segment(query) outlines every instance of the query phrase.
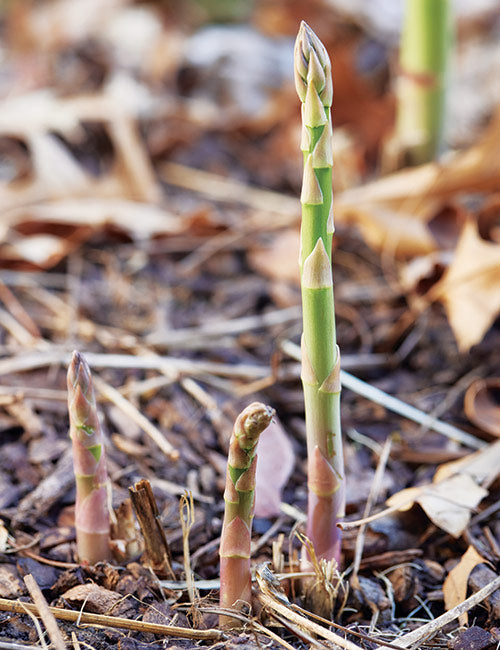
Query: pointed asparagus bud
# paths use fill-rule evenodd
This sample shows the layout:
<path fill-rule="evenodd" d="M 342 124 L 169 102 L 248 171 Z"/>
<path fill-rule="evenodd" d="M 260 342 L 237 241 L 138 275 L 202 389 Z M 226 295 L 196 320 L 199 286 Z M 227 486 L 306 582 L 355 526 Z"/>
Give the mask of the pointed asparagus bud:
<path fill-rule="evenodd" d="M 311 254 L 306 259 L 303 266 L 302 277 L 302 286 L 308 289 L 319 289 L 333 287 L 331 265 L 322 239 L 318 239 L 316 244 Z"/>
<path fill-rule="evenodd" d="M 268 427 L 275 413 L 273 409 L 260 403 L 255 402 L 245 408 L 236 420 L 230 441 L 224 498 L 225 502 L 225 512 L 220 545 L 220 607 L 233 607 L 240 608 L 245 603 L 251 602 L 250 548 L 255 486 L 255 475 L 257 458 L 255 452 L 260 434 Z M 234 627 L 238 625 L 237 620 L 227 616 L 220 616 L 221 627 Z"/>
<path fill-rule="evenodd" d="M 85 359 L 79 352 L 74 351 L 67 374 L 68 396 L 68 405 L 70 424 L 70 436 L 72 440 L 74 469 L 76 484 L 75 522 L 78 555 L 81 561 L 91 564 L 110 559 L 109 540 L 110 521 L 108 503 L 108 481 L 102 433 L 98 417 L 90 369 Z"/>
<path fill-rule="evenodd" d="M 316 89 L 317 93 L 321 95 L 321 99 L 324 106 L 331 106 L 332 99 L 331 86 L 331 69 L 329 57 L 323 45 L 316 35 L 306 23 L 302 20 L 297 37 L 295 46 L 294 63 L 295 81 L 297 93 L 302 101 L 305 101 L 306 94 L 309 81 L 312 81 Z"/>
<path fill-rule="evenodd" d="M 321 205 L 323 202 L 323 195 L 317 178 L 313 166 L 313 162 L 312 155 L 308 155 L 304 168 L 301 201 L 303 204 L 316 205 Z"/>
<path fill-rule="evenodd" d="M 332 131 L 331 122 L 328 120 L 312 152 L 312 164 L 315 169 L 326 168 L 331 168 L 333 164 L 332 143 Z"/>

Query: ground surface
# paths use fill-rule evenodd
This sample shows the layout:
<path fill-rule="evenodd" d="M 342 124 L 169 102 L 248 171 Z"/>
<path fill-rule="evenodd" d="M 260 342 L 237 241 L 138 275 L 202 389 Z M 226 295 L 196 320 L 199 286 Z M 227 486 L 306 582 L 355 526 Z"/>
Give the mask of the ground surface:
<path fill-rule="evenodd" d="M 500 433 L 497 401 L 500 334 L 495 318 L 500 269 L 495 161 L 488 159 L 457 179 L 452 165 L 440 172 L 450 183 L 445 192 L 435 179 L 416 196 L 417 177 L 393 177 L 404 197 L 390 195 L 353 207 L 354 186 L 369 193 L 382 175 L 380 154 L 394 119 L 392 51 L 363 21 L 339 15 L 329 3 L 256 3 L 250 15 L 216 33 L 202 31 L 211 18 L 195 3 L 136 4 L 104 1 L 93 17 L 81 2 L 14 3 L 2 14 L 6 48 L 0 170 L 3 239 L 0 248 L 0 599 L 31 601 L 23 576 L 31 573 L 51 606 L 115 617 L 102 626 L 58 622 L 66 642 L 99 648 L 190 647 L 202 642 L 218 647 L 279 647 L 282 639 L 295 648 L 323 645 L 303 621 L 279 613 L 268 600 L 260 619 L 247 616 L 245 631 L 226 640 L 171 639 L 146 629 L 131 631 L 114 627 L 117 617 L 202 630 L 217 628 L 218 554 L 227 446 L 234 417 L 252 400 L 272 404 L 279 417 L 264 453 L 258 512 L 254 522 L 254 565 L 267 561 L 276 574 L 296 571 L 306 498 L 304 410 L 296 352 L 301 330 L 297 260 L 301 163 L 297 148 L 299 109 L 290 80 L 291 47 L 298 19 L 306 18 L 326 42 L 334 63 L 338 217 L 333 256 L 338 339 L 346 372 L 466 433 L 465 445 L 388 409 L 363 390 L 364 396 L 344 387 L 342 408 L 347 474 L 347 518 L 354 521 L 384 509 L 386 498 L 410 487 L 425 486 L 400 502 L 413 507 L 346 530 L 342 569 L 347 570 L 336 601 L 334 621 L 372 638 L 346 637 L 361 647 L 374 647 L 380 638 L 397 645 L 403 634 L 433 619 L 496 579 L 499 558 L 498 449 L 493 441 Z M 137 546 L 108 565 L 84 568 L 76 563 L 73 521 L 74 496 L 65 389 L 66 365 L 73 348 L 86 355 L 94 373 L 107 446 L 115 509 L 128 497 L 128 489 L 142 478 L 150 480 L 173 559 L 175 578 L 155 573 Z M 494 591 L 460 620 L 438 626 L 429 646 L 483 649 L 498 643 L 499 593 Z M 473 224 L 488 250 L 470 248 L 469 258 L 491 266 L 465 270 L 480 281 L 465 304 L 448 278 L 467 224 Z M 483 147 L 480 132 L 496 101 L 493 88 L 462 120 L 471 128 L 449 137 L 452 144 Z M 39 643 L 40 634 L 29 615 L 13 612 L 0 611 L 0 640 Z M 187 489 L 194 497 L 194 517 L 189 533 L 190 565 L 198 592 L 192 607 L 186 586 L 179 498 Z M 463 32 L 487 47 L 498 16 L 492 11 L 463 19 Z M 452 469 L 429 489 L 438 466 L 464 457 L 487 443 L 476 465 Z M 472 314 L 486 324 L 471 348 L 460 324 Z M 299 582 L 284 582 L 291 603 L 305 605 Z"/>

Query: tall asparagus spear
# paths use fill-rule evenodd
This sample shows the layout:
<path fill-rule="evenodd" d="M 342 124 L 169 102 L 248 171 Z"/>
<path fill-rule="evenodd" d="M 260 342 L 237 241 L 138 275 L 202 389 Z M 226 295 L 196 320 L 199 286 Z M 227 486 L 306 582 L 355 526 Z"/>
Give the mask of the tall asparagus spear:
<path fill-rule="evenodd" d="M 101 561 L 107 561 L 110 557 L 109 542 L 110 522 L 108 504 L 108 480 L 103 437 L 97 414 L 96 405 L 90 369 L 85 359 L 79 352 L 74 351 L 67 374 L 68 394 L 68 404 L 70 420 L 70 435 L 72 440 L 74 469 L 76 484 L 75 522 L 78 554 L 80 560 L 92 564 Z"/>
<path fill-rule="evenodd" d="M 396 128 L 397 144 L 401 149 L 400 155 L 408 164 L 417 165 L 433 160 L 439 152 L 442 144 L 445 95 L 445 82 L 448 54 L 451 38 L 449 0 L 405 0 L 405 14 L 400 51 L 400 70 L 397 88 L 398 107 Z"/>
<path fill-rule="evenodd" d="M 308 511 L 307 534 L 312 542 L 318 558 L 340 560 L 340 532 L 336 525 L 344 512 L 345 491 L 340 419 L 340 355 L 336 342 L 331 254 L 333 232 L 332 193 L 332 131 L 330 111 L 333 96 L 330 61 L 324 46 L 307 24 L 302 21 L 295 45 L 295 80 L 297 93 L 302 102 L 302 130 L 301 147 L 304 158 L 303 186 L 301 196 L 302 214 L 300 266 L 303 313 L 302 358 L 302 380 L 304 392 L 308 458 Z"/>
<path fill-rule="evenodd" d="M 244 409 L 236 419 L 230 441 L 226 476 L 225 503 L 225 510 L 220 547 L 220 607 L 238 607 L 238 601 L 250 603 L 251 597 L 250 550 L 254 502 L 255 476 L 257 457 L 255 453 L 260 434 L 268 427 L 274 415 L 273 409 L 261 403 L 255 402 Z M 220 625 L 224 627 L 236 627 L 235 619 L 228 616 L 220 616 Z"/>

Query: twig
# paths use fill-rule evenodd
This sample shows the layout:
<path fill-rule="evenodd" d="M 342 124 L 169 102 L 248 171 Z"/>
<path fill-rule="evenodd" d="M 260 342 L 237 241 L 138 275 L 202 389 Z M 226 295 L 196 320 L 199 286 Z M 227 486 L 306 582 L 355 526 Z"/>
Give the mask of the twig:
<path fill-rule="evenodd" d="M 91 368 L 155 369 L 162 372 L 171 373 L 181 373 L 197 375 L 207 373 L 229 377 L 249 379 L 255 379 L 266 377 L 269 373 L 269 368 L 264 366 L 245 364 L 228 364 L 162 356 L 144 356 L 119 354 L 89 353 L 85 356 Z M 47 352 L 40 352 L 36 354 L 15 356 L 0 360 L 0 376 L 11 373 L 25 371 L 56 364 L 69 364 L 71 353 L 55 348 Z"/>
<path fill-rule="evenodd" d="M 200 607 L 198 611 L 205 613 L 230 616 L 238 620 L 252 628 L 253 630 L 266 635 L 288 650 L 295 650 L 293 646 L 292 646 L 278 635 L 264 626 L 254 620 L 252 620 L 240 612 L 235 611 L 234 609 L 219 607 Z"/>
<path fill-rule="evenodd" d="M 44 633 L 38 620 L 34 613 L 30 609 L 27 603 L 21 602 L 20 601 L 20 605 L 23 613 L 29 616 L 32 621 L 38 635 L 40 642 L 40 644 L 43 650 L 49 650 L 49 647 L 44 637 Z"/>
<path fill-rule="evenodd" d="M 159 635 L 197 640 L 223 640 L 226 636 L 218 629 L 198 630 L 168 625 L 152 623 L 137 620 L 70 610 L 53 607 L 48 607 L 56 619 L 90 625 L 131 630 L 145 633 L 147 632 Z M 8 599 L 0 598 L 0 610 L 23 614 L 27 611 L 38 615 L 39 611 L 36 605 Z"/>
<path fill-rule="evenodd" d="M 286 219 L 286 223 L 291 223 L 299 220 L 300 210 L 299 201 L 295 198 L 279 193 L 250 186 L 241 182 L 208 172 L 169 162 L 164 164 L 160 168 L 160 173 L 163 180 L 171 184 L 205 194 L 217 200 L 235 202 L 261 210 L 267 214 L 274 212 L 281 215 Z M 268 223 L 275 221 L 268 219 Z"/>
<path fill-rule="evenodd" d="M 160 430 L 117 390 L 98 376 L 94 375 L 94 384 L 101 394 L 111 401 L 142 429 L 158 446 L 170 459 L 177 460 L 180 454 L 163 435 Z"/>
<path fill-rule="evenodd" d="M 24 328 L 30 335 L 36 339 L 41 339 L 42 336 L 38 327 L 17 298 L 5 284 L 0 277 L 0 300 L 11 314 Z"/>
<path fill-rule="evenodd" d="M 159 519 L 159 511 L 149 481 L 142 479 L 129 489 L 130 498 L 143 535 L 146 549 L 146 554 L 153 570 L 157 574 L 175 579 L 175 575 L 171 565 L 171 554 L 163 528 Z"/>
<path fill-rule="evenodd" d="M 288 620 L 306 630 L 336 644 L 345 650 L 360 650 L 360 647 L 303 616 L 300 615 L 267 594 L 260 592 L 258 598 L 264 607 L 276 612 Z"/>
<path fill-rule="evenodd" d="M 24 575 L 24 581 L 33 601 L 37 607 L 39 615 L 43 622 L 47 631 L 49 637 L 53 645 L 56 650 L 66 650 L 66 646 L 54 615 L 51 611 L 39 586 L 31 574 Z"/>
<path fill-rule="evenodd" d="M 5 650 L 39 650 L 40 646 L 21 644 L 12 642 L 4 641 L 0 641 L 0 649 Z"/>
<path fill-rule="evenodd" d="M 5 328 L 20 345 L 24 347 L 35 347 L 43 342 L 38 338 L 34 337 L 32 333 L 25 328 L 10 312 L 0 307 L 0 325 Z"/>
<path fill-rule="evenodd" d="M 195 584 L 194 577 L 190 562 L 189 535 L 191 529 L 195 521 L 194 504 L 192 494 L 185 492 L 181 497 L 179 501 L 179 515 L 182 527 L 183 549 L 183 555 L 184 569 L 188 593 L 191 604 L 194 604 L 199 597 Z"/>
<path fill-rule="evenodd" d="M 271 311 L 261 315 L 255 315 L 232 319 L 222 319 L 215 322 L 209 322 L 197 327 L 192 327 L 166 331 L 154 332 L 147 337 L 146 342 L 154 344 L 163 344 L 168 346 L 175 345 L 191 340 L 195 337 L 208 336 L 220 336 L 230 334 L 236 334 L 266 327 L 270 327 L 300 320 L 301 314 L 301 309 L 297 306 Z"/>
<path fill-rule="evenodd" d="M 474 607 L 484 600 L 491 594 L 500 588 L 500 575 L 474 594 L 447 612 L 432 620 L 418 628 L 398 638 L 398 644 L 400 647 L 407 648 L 433 635 L 446 625 Z"/>
<path fill-rule="evenodd" d="M 379 494 L 383 476 L 392 446 L 392 440 L 389 436 L 385 442 L 383 447 L 372 483 L 364 511 L 364 517 L 369 516 L 373 503 L 375 503 Z M 354 560 L 353 563 L 353 578 L 357 577 L 363 552 L 365 538 L 366 526 L 364 523 L 359 529 L 356 540 Z"/>
<path fill-rule="evenodd" d="M 466 446 L 476 449 L 484 448 L 487 443 L 466 432 L 461 430 L 454 426 L 437 419 L 426 413 L 398 399 L 342 370 L 340 374 L 342 386 L 392 411 L 441 434 Z M 290 342 L 286 352 L 295 359 L 300 360 L 300 347 Z"/>

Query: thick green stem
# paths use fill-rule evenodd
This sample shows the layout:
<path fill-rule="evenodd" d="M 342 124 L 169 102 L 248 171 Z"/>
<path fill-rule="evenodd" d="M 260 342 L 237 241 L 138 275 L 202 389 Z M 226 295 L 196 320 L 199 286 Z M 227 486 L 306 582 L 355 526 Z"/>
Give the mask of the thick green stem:
<path fill-rule="evenodd" d="M 240 609 L 245 603 L 250 603 L 251 595 L 250 552 L 255 486 L 255 474 L 257 458 L 255 453 L 259 437 L 270 423 L 274 414 L 274 409 L 256 402 L 248 406 L 237 418 L 230 441 L 224 498 L 225 502 L 225 510 L 220 547 L 220 607 Z M 220 616 L 221 627 L 238 627 L 238 620 L 229 616 Z"/>
<path fill-rule="evenodd" d="M 300 263 L 303 315 L 302 357 L 302 379 L 304 391 L 308 458 L 308 516 L 307 533 L 319 558 L 340 560 L 340 532 L 336 524 L 343 515 L 345 497 L 339 402 L 340 392 L 340 356 L 336 343 L 331 253 L 333 232 L 332 195 L 332 132 L 330 110 L 332 99 L 332 88 L 330 62 L 325 48 L 311 29 L 303 21 L 298 34 L 295 49 L 295 77 L 297 92 L 302 102 L 302 132 L 301 147 L 304 157 L 304 171 L 301 197 L 302 215 Z"/>
<path fill-rule="evenodd" d="M 80 353 L 75 351 L 70 364 L 67 377 L 68 391 L 68 405 L 70 421 L 70 435 L 72 440 L 74 469 L 76 484 L 75 523 L 78 554 L 80 561 L 92 564 L 110 559 L 109 539 L 110 535 L 110 523 L 108 501 L 108 480 L 102 432 L 98 418 L 94 393 L 90 370 L 86 361 Z"/>
<path fill-rule="evenodd" d="M 400 67 L 397 91 L 397 114 L 396 137 L 401 156 L 407 164 L 416 165 L 431 161 L 437 156 L 442 146 L 445 97 L 445 82 L 448 54 L 450 43 L 450 21 L 449 0 L 406 0 L 406 8 L 400 50 Z"/>

